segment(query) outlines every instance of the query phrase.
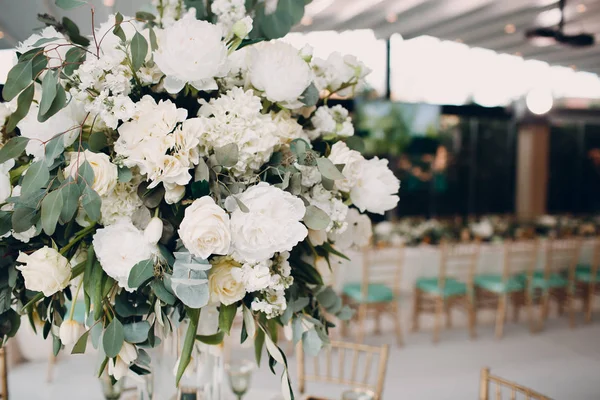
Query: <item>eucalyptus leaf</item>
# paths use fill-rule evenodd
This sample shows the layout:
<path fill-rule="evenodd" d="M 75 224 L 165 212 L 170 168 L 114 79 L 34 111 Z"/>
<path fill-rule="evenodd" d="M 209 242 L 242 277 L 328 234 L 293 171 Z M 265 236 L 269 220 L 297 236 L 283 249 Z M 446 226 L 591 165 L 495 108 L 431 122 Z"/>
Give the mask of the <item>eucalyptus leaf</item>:
<path fill-rule="evenodd" d="M 70 40 L 74 43 L 85 47 L 89 46 L 90 42 L 88 38 L 81 35 L 79 28 L 75 22 L 64 16 L 62 20 L 62 25 L 65 30 Z"/>
<path fill-rule="evenodd" d="M 124 183 L 130 182 L 133 177 L 133 173 L 132 173 L 131 169 L 130 169 L 126 167 L 119 167 L 118 170 L 118 181 Z"/>
<path fill-rule="evenodd" d="M 317 164 L 318 168 L 322 175 L 324 177 L 331 180 L 337 180 L 344 179 L 343 175 L 333 163 L 332 161 L 327 158 L 322 157 L 317 159 Z"/>
<path fill-rule="evenodd" d="M 200 158 L 198 164 L 195 169 L 194 178 L 194 182 L 201 181 L 206 181 L 208 182 L 210 177 L 209 170 L 209 169 L 204 159 L 205 158 Z"/>
<path fill-rule="evenodd" d="M 143 64 L 145 60 L 148 50 L 148 44 L 146 40 L 140 33 L 136 31 L 131 41 L 130 49 L 132 56 L 132 66 L 134 71 L 137 71 Z"/>
<path fill-rule="evenodd" d="M 32 60 L 30 59 L 26 61 L 17 63 L 8 73 L 2 94 L 5 101 L 10 101 L 20 93 L 24 89 L 32 83 Z"/>
<path fill-rule="evenodd" d="M 48 59 L 44 52 L 40 51 L 33 56 L 31 60 L 32 64 L 32 79 L 37 80 L 41 74 L 42 71 L 46 68 L 48 63 Z"/>
<path fill-rule="evenodd" d="M 17 125 L 28 113 L 33 100 L 34 94 L 34 86 L 35 85 L 31 84 L 24 90 L 19 94 L 17 101 L 17 108 L 15 112 L 11 114 L 8 121 L 6 125 L 6 132 L 11 132 L 15 129 Z"/>
<path fill-rule="evenodd" d="M 219 329 L 225 333 L 230 334 L 231 327 L 236 314 L 237 308 L 237 303 L 227 305 L 223 304 L 219 307 Z"/>
<path fill-rule="evenodd" d="M 39 112 L 37 118 L 39 122 L 44 122 L 53 116 L 58 112 L 64 108 L 66 104 L 66 93 L 64 89 L 60 83 L 56 83 L 56 94 L 47 112 L 43 114 Z"/>
<path fill-rule="evenodd" d="M 124 338 L 126 342 L 136 344 L 144 342 L 148 339 L 148 334 L 150 329 L 150 325 L 148 321 L 142 321 L 140 322 L 128 323 L 123 326 L 124 332 Z"/>
<path fill-rule="evenodd" d="M 103 149 L 108 145 L 107 138 L 104 132 L 100 131 L 96 131 L 91 134 L 88 140 L 89 149 L 93 152 L 99 152 Z"/>
<path fill-rule="evenodd" d="M 48 112 L 57 93 L 56 89 L 58 81 L 58 75 L 56 71 L 48 71 L 44 76 L 42 80 L 42 95 L 39 107 L 39 114 L 43 115 Z"/>
<path fill-rule="evenodd" d="M 83 5 L 87 3 L 86 1 L 78 0 L 56 0 L 55 3 L 57 6 L 65 10 L 69 10 Z"/>
<path fill-rule="evenodd" d="M 81 192 L 80 188 L 74 181 L 70 176 L 60 190 L 62 193 L 63 202 L 63 206 L 60 215 L 60 219 L 65 222 L 70 221 L 76 213 L 78 209 Z"/>
<path fill-rule="evenodd" d="M 151 51 L 155 51 L 158 47 L 157 41 L 156 34 L 153 28 L 150 27 L 149 29 L 149 33 L 150 45 Z"/>
<path fill-rule="evenodd" d="M 89 333 L 90 335 L 90 330 L 86 331 L 85 331 L 77 341 L 73 347 L 71 354 L 84 354 L 86 350 L 88 339 Z"/>
<path fill-rule="evenodd" d="M 208 282 L 207 275 L 205 271 L 211 268 L 210 263 L 206 260 L 199 259 L 186 252 L 175 253 L 176 260 L 173 267 L 173 274 L 171 278 L 171 286 L 176 297 L 180 299 L 186 306 L 193 308 L 200 308 L 206 305 L 209 299 Z"/>
<path fill-rule="evenodd" d="M 21 184 L 22 190 L 22 195 L 27 195 L 38 190 L 43 187 L 45 187 L 48 182 L 50 175 L 47 167 L 44 161 L 40 160 L 35 162 L 31 164 L 24 176 Z"/>
<path fill-rule="evenodd" d="M 321 230 L 326 229 L 329 224 L 331 220 L 328 214 L 319 208 L 313 205 L 309 205 L 306 210 L 303 220 L 307 227 L 313 230 Z"/>
<path fill-rule="evenodd" d="M 12 216 L 12 213 L 8 211 L 0 211 L 0 236 L 4 235 L 12 229 L 12 224 L 11 220 Z"/>
<path fill-rule="evenodd" d="M 222 343 L 226 332 L 220 331 L 212 335 L 196 335 L 196 340 L 209 345 L 217 345 Z"/>
<path fill-rule="evenodd" d="M 236 143 L 231 143 L 221 147 L 215 148 L 215 155 L 219 164 L 225 167 L 232 167 L 236 165 L 238 161 L 239 155 L 239 149 Z"/>
<path fill-rule="evenodd" d="M 174 295 L 167 289 L 163 281 L 157 279 L 152 281 L 150 285 L 153 291 L 158 298 L 167 304 L 171 305 L 175 304 L 176 299 Z"/>
<path fill-rule="evenodd" d="M 305 353 L 312 357 L 317 357 L 323 345 L 321 339 L 315 329 L 312 329 L 307 331 L 302 334 L 302 339 L 303 349 Z"/>
<path fill-rule="evenodd" d="M 86 55 L 85 50 L 79 47 L 71 47 L 67 52 L 65 56 L 65 65 L 63 69 L 63 73 L 69 76 L 76 70 L 77 70 L 83 61 L 85 61 Z"/>
<path fill-rule="evenodd" d="M 28 207 L 20 206 L 22 207 L 16 207 L 12 215 L 11 222 L 12 220 L 12 228 L 15 232 L 19 233 L 27 231 L 29 229 L 36 223 L 38 214 L 36 209 Z"/>
<path fill-rule="evenodd" d="M 102 340 L 103 348 L 105 353 L 107 357 L 112 358 L 116 357 L 120 351 L 123 345 L 125 337 L 124 336 L 124 328 L 121 322 L 115 317 L 110 323 L 107 327 L 104 333 Z"/>
<path fill-rule="evenodd" d="M 100 197 L 90 186 L 86 186 L 83 191 L 82 196 L 81 202 L 84 210 L 89 218 L 93 221 L 99 221 L 101 214 L 101 204 L 102 202 Z"/>
<path fill-rule="evenodd" d="M 64 136 L 60 135 L 55 137 L 48 142 L 45 146 L 45 163 L 49 168 L 53 164 L 55 159 L 61 155 L 64 151 Z"/>
<path fill-rule="evenodd" d="M 154 14 L 147 12 L 142 11 L 138 11 L 135 15 L 136 19 L 142 21 L 154 21 L 156 17 L 155 16 Z"/>
<path fill-rule="evenodd" d="M 48 193 L 44 198 L 42 202 L 41 213 L 42 228 L 47 235 L 52 235 L 54 232 L 60 216 L 64 201 L 60 190 L 55 190 L 55 191 Z"/>
<path fill-rule="evenodd" d="M 12 159 L 21 155 L 26 147 L 29 140 L 30 139 L 20 136 L 9 139 L 0 150 L 0 163 L 3 163 L 10 159 Z"/>
<path fill-rule="evenodd" d="M 131 270 L 128 279 L 128 286 L 131 288 L 137 288 L 145 282 L 150 279 L 154 276 L 154 261 L 150 259 L 138 262 Z"/>
<path fill-rule="evenodd" d="M 115 36 L 116 36 L 123 42 L 127 41 L 126 40 L 126 36 L 124 31 L 120 25 L 119 24 L 115 26 L 112 32 Z"/>
<path fill-rule="evenodd" d="M 312 83 L 305 89 L 300 98 L 300 99 L 304 105 L 310 107 L 315 105 L 318 103 L 320 95 L 319 91 L 315 85 L 314 82 L 310 82 Z"/>
<path fill-rule="evenodd" d="M 182 349 L 176 374 L 176 385 L 178 386 L 181 379 L 190 361 L 192 352 L 196 338 L 196 334 L 198 327 L 198 323 L 200 314 L 200 310 L 187 308 L 186 310 L 188 317 L 188 327 L 182 348 Z"/>

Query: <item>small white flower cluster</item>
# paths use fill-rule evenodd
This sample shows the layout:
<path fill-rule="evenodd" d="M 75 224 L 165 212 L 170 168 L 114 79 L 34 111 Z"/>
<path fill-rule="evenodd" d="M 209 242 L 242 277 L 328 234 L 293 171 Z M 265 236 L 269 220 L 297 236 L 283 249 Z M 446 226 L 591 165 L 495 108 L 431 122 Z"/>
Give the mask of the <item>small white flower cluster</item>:
<path fill-rule="evenodd" d="M 325 90 L 343 97 L 348 96 L 359 90 L 365 76 L 372 71 L 367 67 L 353 55 L 343 55 L 338 52 L 334 52 L 325 60 L 316 57 L 312 58 L 311 64 L 315 77 L 315 84 L 319 90 Z"/>
<path fill-rule="evenodd" d="M 164 27 L 167 27 L 171 25 L 181 18 L 185 12 L 185 6 L 183 0 L 152 0 L 152 4 L 157 10 L 157 17 L 156 22 L 160 24 Z"/>
<path fill-rule="evenodd" d="M 285 291 L 293 282 L 293 277 L 291 277 L 291 268 L 288 261 L 289 256 L 289 252 L 283 252 L 276 255 L 273 259 L 263 260 L 259 262 L 243 264 L 241 268 L 233 269 L 231 273 L 234 279 L 244 285 L 246 292 L 260 292 L 259 296 L 255 297 L 251 305 L 252 310 L 264 312 L 268 318 L 272 318 L 282 314 L 287 307 L 285 296 Z"/>
<path fill-rule="evenodd" d="M 347 225 L 346 218 L 348 211 L 348 207 L 341 199 L 337 197 L 335 193 L 324 188 L 320 183 L 311 188 L 309 196 L 306 197 L 310 204 L 316 206 L 327 214 L 330 218 L 330 222 L 326 229 L 326 233 L 335 232 L 341 233 L 346 229 Z"/>
<path fill-rule="evenodd" d="M 211 5 L 211 10 L 215 15 L 217 17 L 218 25 L 222 27 L 224 32 L 229 32 L 235 23 L 243 19 L 246 15 L 245 0 L 214 0 Z"/>
<path fill-rule="evenodd" d="M 322 106 L 318 108 L 311 119 L 311 121 L 314 127 L 314 130 L 308 132 L 311 139 L 315 139 L 321 136 L 328 138 L 341 137 L 349 137 L 354 135 L 354 128 L 347 109 L 339 105 L 332 107 Z"/>

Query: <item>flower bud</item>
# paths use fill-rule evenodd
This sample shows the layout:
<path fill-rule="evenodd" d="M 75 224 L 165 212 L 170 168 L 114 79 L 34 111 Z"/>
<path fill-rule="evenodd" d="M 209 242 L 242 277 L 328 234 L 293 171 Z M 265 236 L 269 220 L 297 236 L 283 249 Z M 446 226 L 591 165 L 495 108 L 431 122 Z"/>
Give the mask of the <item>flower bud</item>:
<path fill-rule="evenodd" d="M 249 34 L 253 27 L 253 21 L 251 17 L 247 16 L 233 24 L 232 30 L 233 34 L 239 38 L 243 39 Z"/>
<path fill-rule="evenodd" d="M 63 321 L 61 325 L 59 331 L 59 336 L 61 341 L 64 345 L 68 345 L 76 343 L 80 336 L 81 328 L 80 324 L 76 321 L 71 319 Z"/>
<path fill-rule="evenodd" d="M 308 232 L 308 236 L 310 241 L 313 246 L 319 246 L 324 244 L 327 239 L 327 234 L 325 230 L 317 230 L 309 229 Z"/>
<path fill-rule="evenodd" d="M 122 347 L 118 355 L 123 361 L 124 362 L 129 365 L 130 364 L 137 358 L 137 351 L 135 345 L 131 344 L 127 342 L 124 342 Z"/>
<path fill-rule="evenodd" d="M 300 50 L 299 55 L 307 62 L 311 62 L 313 56 L 314 48 L 311 46 L 307 44 Z"/>
<path fill-rule="evenodd" d="M 161 237 L 163 232 L 163 223 L 161 219 L 157 217 L 153 217 L 147 226 L 144 231 L 144 236 L 147 241 L 151 244 L 157 244 Z"/>

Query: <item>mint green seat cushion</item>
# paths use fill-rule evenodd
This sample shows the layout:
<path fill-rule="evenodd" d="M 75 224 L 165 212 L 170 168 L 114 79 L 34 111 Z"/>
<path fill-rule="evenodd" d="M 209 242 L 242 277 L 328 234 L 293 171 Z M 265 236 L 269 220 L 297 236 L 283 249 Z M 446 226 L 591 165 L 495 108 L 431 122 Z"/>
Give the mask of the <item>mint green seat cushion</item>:
<path fill-rule="evenodd" d="M 439 278 L 419 278 L 417 281 L 417 288 L 429 294 L 432 294 L 444 297 L 444 298 L 461 295 L 465 295 L 467 292 L 467 285 L 454 279 L 452 278 L 446 278 L 444 287 L 442 288 L 438 279 Z"/>
<path fill-rule="evenodd" d="M 367 299 L 363 299 L 362 292 L 362 287 L 361 283 L 348 283 L 343 288 L 343 293 L 358 303 L 371 303 L 390 302 L 394 300 L 394 295 L 392 289 L 385 285 L 373 283 L 368 285 Z"/>
<path fill-rule="evenodd" d="M 578 268 L 576 271 L 575 275 L 575 279 L 580 282 L 590 283 L 593 282 L 600 283 L 600 271 L 597 272 L 595 277 L 592 277 L 591 269 L 589 267 L 587 270 Z"/>
<path fill-rule="evenodd" d="M 556 273 L 551 273 L 547 280 L 545 277 L 544 271 L 534 271 L 531 282 L 531 287 L 533 288 L 544 289 L 566 287 L 568 284 L 568 280 L 561 275 Z M 523 274 L 521 279 L 526 280 L 527 279 L 527 275 Z"/>
<path fill-rule="evenodd" d="M 85 322 L 85 305 L 83 299 L 79 299 L 81 300 L 78 300 L 75 306 L 75 310 L 73 315 L 73 319 L 78 322 L 82 324 Z M 71 302 L 67 300 L 65 303 L 66 308 L 67 312 L 64 318 L 67 319 L 70 312 L 71 306 Z"/>
<path fill-rule="evenodd" d="M 491 292 L 498 293 L 506 293 L 517 292 L 523 290 L 525 286 L 523 280 L 516 277 L 509 277 L 504 283 L 502 275 L 487 274 L 475 276 L 474 281 L 475 285 L 481 288 Z"/>

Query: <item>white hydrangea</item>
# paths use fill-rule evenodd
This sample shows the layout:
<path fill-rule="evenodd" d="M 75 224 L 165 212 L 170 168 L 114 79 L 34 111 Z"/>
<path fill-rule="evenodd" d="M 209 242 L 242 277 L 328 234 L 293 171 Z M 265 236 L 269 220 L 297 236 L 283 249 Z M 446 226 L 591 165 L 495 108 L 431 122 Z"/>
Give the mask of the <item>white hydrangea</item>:
<path fill-rule="evenodd" d="M 108 195 L 102 198 L 101 211 L 101 224 L 107 226 L 123 221 L 132 221 L 133 216 L 143 204 L 137 193 L 138 184 L 133 181 L 128 182 L 118 182 L 112 192 Z"/>
<path fill-rule="evenodd" d="M 342 56 L 339 52 L 334 52 L 325 60 L 314 57 L 311 64 L 315 77 L 315 84 L 319 90 L 326 90 L 332 93 L 334 92 L 341 96 L 348 96 L 354 93 L 357 87 L 360 87 L 363 83 L 364 77 L 372 71 L 361 62 L 354 55 L 346 55 Z"/>
<path fill-rule="evenodd" d="M 248 172 L 257 170 L 269 160 L 275 147 L 279 144 L 279 138 L 277 134 L 277 126 L 268 114 L 261 114 L 262 105 L 259 97 L 255 96 L 251 90 L 245 91 L 241 88 L 235 88 L 216 99 L 212 99 L 209 103 L 203 102 L 199 112 L 200 125 L 199 130 L 202 134 L 200 138 L 200 145 L 205 155 L 217 148 L 233 143 L 237 144 L 239 152 L 237 164 L 232 168 L 235 175 L 240 176 Z"/>
<path fill-rule="evenodd" d="M 160 24 L 164 27 L 168 27 L 181 18 L 185 13 L 185 6 L 183 0 L 152 0 L 152 4 L 157 10 L 157 18 L 156 22 Z"/>
<path fill-rule="evenodd" d="M 224 32 L 230 32 L 234 24 L 245 17 L 246 13 L 245 4 L 245 0 L 214 0 L 211 4 L 211 10 L 217 18 L 218 25 L 222 27 Z"/>
<path fill-rule="evenodd" d="M 334 196 L 332 192 L 324 188 L 322 184 L 317 184 L 311 189 L 310 194 L 307 198 L 310 204 L 317 207 L 323 211 L 332 219 L 326 229 L 327 232 L 336 231 L 342 233 L 346 228 L 347 224 L 345 221 L 348 210 L 348 206 L 340 199 Z"/>
<path fill-rule="evenodd" d="M 295 139 L 302 138 L 304 134 L 302 126 L 297 121 L 297 119 L 291 117 L 291 112 L 283 110 L 276 113 L 271 113 L 273 121 L 276 126 L 276 130 L 275 132 L 278 137 L 279 136 L 281 144 L 285 144 L 289 143 Z"/>
<path fill-rule="evenodd" d="M 330 136 L 349 137 L 354 135 L 354 128 L 347 109 L 339 105 L 332 107 L 322 106 L 318 108 L 311 119 L 315 132 L 311 133 L 311 137 Z"/>

